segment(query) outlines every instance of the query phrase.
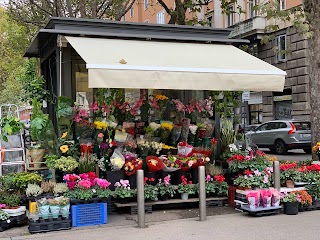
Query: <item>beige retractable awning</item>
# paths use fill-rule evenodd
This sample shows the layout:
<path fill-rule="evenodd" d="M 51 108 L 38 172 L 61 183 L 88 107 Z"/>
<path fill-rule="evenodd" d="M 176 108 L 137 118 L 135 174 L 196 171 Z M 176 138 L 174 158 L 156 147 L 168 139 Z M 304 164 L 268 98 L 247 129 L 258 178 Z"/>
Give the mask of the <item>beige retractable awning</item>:
<path fill-rule="evenodd" d="M 201 90 L 237 90 L 241 91 L 245 90 L 258 91 L 283 91 L 285 80 L 285 72 L 231 45 L 187 43 L 172 42 L 139 41 L 133 40 L 109 39 L 78 37 L 65 37 L 72 46 L 86 62 L 89 76 L 89 88 L 123 88 L 156 89 Z"/>

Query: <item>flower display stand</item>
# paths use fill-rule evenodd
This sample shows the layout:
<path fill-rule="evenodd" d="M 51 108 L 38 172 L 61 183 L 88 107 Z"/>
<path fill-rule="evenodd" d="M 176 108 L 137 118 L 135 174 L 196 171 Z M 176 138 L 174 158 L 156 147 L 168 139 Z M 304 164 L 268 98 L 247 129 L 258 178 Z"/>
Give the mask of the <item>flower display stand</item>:
<path fill-rule="evenodd" d="M 8 220 L 0 221 L 0 232 L 4 231 L 13 227 L 22 226 L 26 225 L 28 222 L 28 220 L 26 215 L 24 212 L 24 214 L 16 216 L 10 217 Z"/>
<path fill-rule="evenodd" d="M 197 203 L 199 202 L 199 198 L 188 198 L 187 200 L 177 199 L 169 199 L 165 201 L 155 201 L 145 202 L 145 211 L 148 213 L 152 213 L 152 207 L 155 205 L 163 205 L 178 204 L 193 203 Z M 225 201 L 227 201 L 227 197 L 213 197 L 209 198 L 206 198 L 206 206 L 209 207 L 223 206 Z M 137 214 L 137 202 L 131 202 L 123 204 L 116 202 L 114 204 L 116 208 L 130 207 L 130 214 Z"/>
<path fill-rule="evenodd" d="M 56 219 L 52 218 L 46 219 L 44 219 L 40 217 L 38 220 L 30 220 L 29 222 L 29 226 L 28 228 L 30 233 L 36 233 L 49 232 L 54 231 L 67 230 L 71 228 L 71 219 L 69 218 L 65 218 L 59 217 Z"/>
<path fill-rule="evenodd" d="M 249 213 L 249 215 L 258 217 L 265 216 L 274 215 L 280 213 L 280 212 L 282 208 L 281 206 L 275 207 L 272 206 L 267 208 L 259 207 L 258 207 L 254 209 L 250 209 L 248 205 L 242 205 L 240 209 L 244 211 L 245 212 Z"/>

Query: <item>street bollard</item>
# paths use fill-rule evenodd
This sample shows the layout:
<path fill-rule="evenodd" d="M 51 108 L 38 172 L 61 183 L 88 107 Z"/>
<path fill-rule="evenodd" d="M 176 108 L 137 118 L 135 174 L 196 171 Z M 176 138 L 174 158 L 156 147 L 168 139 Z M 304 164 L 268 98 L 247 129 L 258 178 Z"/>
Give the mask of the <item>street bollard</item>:
<path fill-rule="evenodd" d="M 138 227 L 140 228 L 144 228 L 145 226 L 145 207 L 144 188 L 144 171 L 142 170 L 137 170 L 137 200 L 138 218 Z"/>
<path fill-rule="evenodd" d="M 206 219 L 206 197 L 205 180 L 205 167 L 203 166 L 199 166 L 198 171 L 199 181 L 198 179 L 199 185 L 199 205 L 200 221 L 205 221 Z"/>
<path fill-rule="evenodd" d="M 280 190 L 280 166 L 279 161 L 274 161 L 273 164 L 273 170 L 274 184 L 274 188 L 278 190 L 279 192 Z"/>

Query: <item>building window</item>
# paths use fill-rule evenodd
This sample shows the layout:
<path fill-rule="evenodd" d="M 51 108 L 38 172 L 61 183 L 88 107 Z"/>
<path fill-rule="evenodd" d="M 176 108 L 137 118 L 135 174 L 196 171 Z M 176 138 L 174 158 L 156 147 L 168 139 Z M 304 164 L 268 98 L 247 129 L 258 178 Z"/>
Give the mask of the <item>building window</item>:
<path fill-rule="evenodd" d="M 234 6 L 232 6 L 234 5 L 230 6 L 230 13 L 231 14 L 227 15 L 227 27 L 229 27 L 233 25 L 234 25 Z"/>
<path fill-rule="evenodd" d="M 277 36 L 276 39 L 277 50 L 276 59 L 277 62 L 286 61 L 286 35 L 279 35 L 281 36 Z"/>
<path fill-rule="evenodd" d="M 286 0 L 278 0 L 279 8 L 279 10 L 285 10 L 286 8 Z"/>
<path fill-rule="evenodd" d="M 131 7 L 130 12 L 130 17 L 133 17 L 134 15 L 134 9 L 135 8 Z"/>
<path fill-rule="evenodd" d="M 122 19 L 124 20 L 122 21 L 126 21 L 126 15 L 123 15 Z"/>
<path fill-rule="evenodd" d="M 144 0 L 144 10 L 147 10 L 148 8 L 148 0 Z"/>
<path fill-rule="evenodd" d="M 158 18 L 156 20 L 157 24 L 165 24 L 165 14 L 163 9 L 162 11 L 158 12 L 156 17 Z"/>
<path fill-rule="evenodd" d="M 257 14 L 256 10 L 254 8 L 257 4 L 257 0 L 249 0 L 249 1 L 248 5 L 249 3 L 248 10 L 249 16 L 247 17 L 251 18 L 255 17 Z"/>

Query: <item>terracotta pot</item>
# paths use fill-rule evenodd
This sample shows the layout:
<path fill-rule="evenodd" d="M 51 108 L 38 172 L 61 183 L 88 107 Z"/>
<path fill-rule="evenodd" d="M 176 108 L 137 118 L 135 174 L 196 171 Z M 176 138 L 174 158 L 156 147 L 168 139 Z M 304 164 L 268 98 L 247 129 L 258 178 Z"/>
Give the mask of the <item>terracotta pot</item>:
<path fill-rule="evenodd" d="M 294 182 L 291 180 L 286 180 L 286 186 L 289 188 L 294 188 Z"/>

